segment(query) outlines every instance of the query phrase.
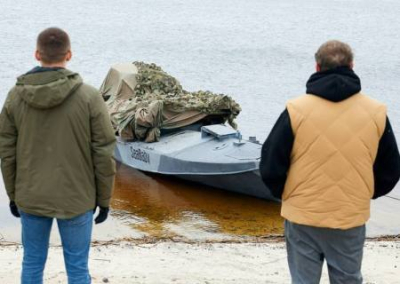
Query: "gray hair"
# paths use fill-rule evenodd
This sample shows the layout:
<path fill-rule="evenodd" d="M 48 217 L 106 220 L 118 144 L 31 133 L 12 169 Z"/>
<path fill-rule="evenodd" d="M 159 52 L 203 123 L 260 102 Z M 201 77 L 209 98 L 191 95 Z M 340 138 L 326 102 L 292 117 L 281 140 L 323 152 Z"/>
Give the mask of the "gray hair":
<path fill-rule="evenodd" d="M 321 45 L 315 55 L 316 62 L 320 67 L 322 72 L 324 71 L 338 67 L 344 66 L 348 66 L 348 67 L 352 64 L 354 57 L 351 47 L 346 43 L 336 40 L 330 40 Z"/>

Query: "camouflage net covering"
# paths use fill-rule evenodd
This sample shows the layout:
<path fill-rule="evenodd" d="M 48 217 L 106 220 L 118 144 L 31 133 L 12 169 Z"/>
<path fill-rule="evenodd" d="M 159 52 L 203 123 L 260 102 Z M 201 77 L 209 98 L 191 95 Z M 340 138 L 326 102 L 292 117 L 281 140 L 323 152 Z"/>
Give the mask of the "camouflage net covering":
<path fill-rule="evenodd" d="M 228 122 L 232 127 L 237 128 L 235 120 L 241 110 L 240 106 L 229 96 L 205 91 L 189 92 L 184 90 L 178 80 L 165 72 L 158 65 L 135 62 L 131 64 L 119 64 L 112 67 L 102 85 L 100 91 L 106 102 L 115 131 L 123 138 L 129 140 L 142 140 L 146 142 L 153 142 L 159 140 L 161 129 L 171 129 L 183 127 L 197 122 L 209 116 L 218 117 L 224 122 Z"/>

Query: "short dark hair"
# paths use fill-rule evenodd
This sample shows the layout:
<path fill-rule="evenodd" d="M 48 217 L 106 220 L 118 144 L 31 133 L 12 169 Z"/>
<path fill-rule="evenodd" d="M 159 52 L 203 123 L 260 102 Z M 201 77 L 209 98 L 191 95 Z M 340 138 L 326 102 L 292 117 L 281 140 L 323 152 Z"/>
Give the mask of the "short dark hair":
<path fill-rule="evenodd" d="M 37 40 L 37 50 L 39 51 L 42 61 L 46 63 L 58 63 L 62 61 L 64 57 L 70 49 L 71 45 L 70 44 L 70 40 L 68 34 L 63 30 L 59 28 L 55 27 L 51 27 L 44 30 L 38 35 Z"/>
<path fill-rule="evenodd" d="M 324 71 L 338 67 L 345 66 L 350 66 L 353 61 L 354 57 L 351 47 L 346 43 L 336 40 L 330 40 L 321 45 L 315 55 L 316 62 L 320 67 L 322 72 Z"/>

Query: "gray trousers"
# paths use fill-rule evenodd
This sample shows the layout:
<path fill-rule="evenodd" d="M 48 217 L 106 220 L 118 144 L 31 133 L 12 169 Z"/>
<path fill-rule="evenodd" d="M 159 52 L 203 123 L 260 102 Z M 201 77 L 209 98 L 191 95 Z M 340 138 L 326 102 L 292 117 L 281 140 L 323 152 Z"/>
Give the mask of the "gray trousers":
<path fill-rule="evenodd" d="M 285 223 L 285 234 L 288 257 L 288 262 L 293 284 L 319 284 L 324 260 L 326 258 L 330 282 L 332 284 L 362 284 L 361 266 L 363 254 L 363 248 L 365 240 L 365 225 L 358 227 L 344 230 L 325 228 L 320 228 L 296 224 L 286 220 Z"/>

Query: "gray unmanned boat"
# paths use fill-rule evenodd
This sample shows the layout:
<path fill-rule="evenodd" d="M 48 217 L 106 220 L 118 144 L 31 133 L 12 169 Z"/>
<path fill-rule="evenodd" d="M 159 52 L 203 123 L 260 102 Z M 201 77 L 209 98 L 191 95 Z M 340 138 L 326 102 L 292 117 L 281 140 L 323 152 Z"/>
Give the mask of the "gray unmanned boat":
<path fill-rule="evenodd" d="M 105 99 L 117 134 L 117 146 L 115 152 L 115 159 L 129 166 L 142 171 L 172 176 L 239 193 L 261 198 L 274 200 L 269 190 L 262 181 L 259 171 L 259 166 L 262 145 L 253 137 L 248 140 L 242 139 L 240 132 L 225 123 L 235 113 L 235 109 L 241 109 L 230 97 L 206 93 L 204 99 L 203 94 L 184 92 L 177 98 L 175 94 L 160 95 L 158 90 L 154 86 L 165 86 L 170 83 L 173 77 L 166 77 L 160 68 L 151 74 L 153 66 L 148 65 L 119 64 L 113 66 L 106 78 L 101 88 L 101 93 Z M 198 108 L 181 109 L 197 103 Z M 145 92 L 149 92 L 151 102 L 147 102 Z M 149 69 L 140 70 L 141 65 Z M 172 81 L 174 89 L 178 83 Z M 143 79 L 139 75 L 148 77 Z M 184 103 L 180 104 L 185 99 Z"/>
<path fill-rule="evenodd" d="M 259 168 L 261 145 L 255 141 L 241 140 L 238 132 L 225 125 L 202 126 L 199 130 L 191 129 L 185 129 L 166 135 L 162 135 L 159 142 L 150 143 L 140 142 L 125 142 L 118 138 L 115 154 L 115 159 L 129 166 L 142 171 L 174 176 L 184 179 L 235 192 L 266 199 L 273 199 L 268 189 L 263 183 L 260 177 Z"/>

